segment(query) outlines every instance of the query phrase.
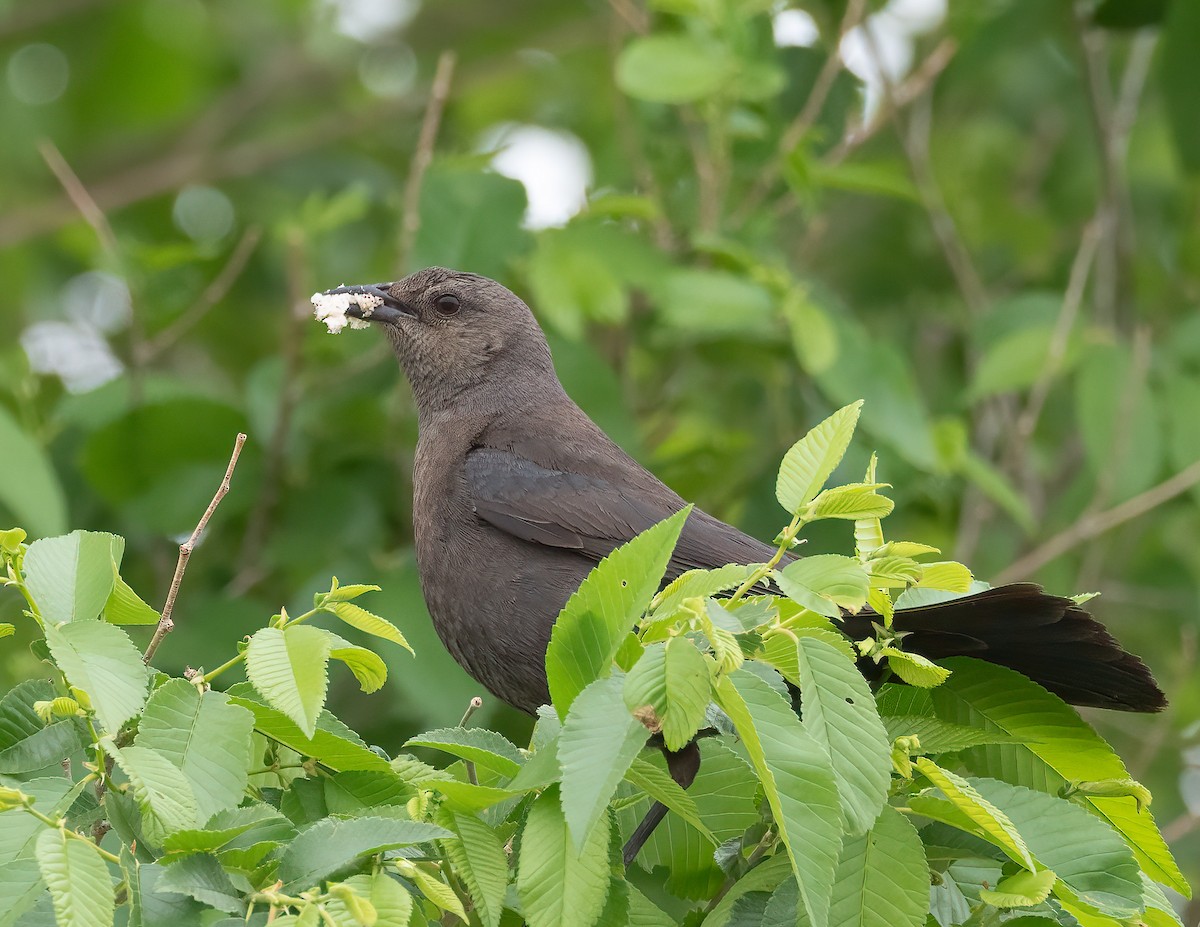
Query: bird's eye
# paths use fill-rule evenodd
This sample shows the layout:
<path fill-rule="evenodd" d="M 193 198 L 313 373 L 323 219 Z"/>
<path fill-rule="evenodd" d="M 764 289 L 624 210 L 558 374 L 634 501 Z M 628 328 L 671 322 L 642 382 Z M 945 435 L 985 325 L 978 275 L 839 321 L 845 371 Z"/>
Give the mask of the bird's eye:
<path fill-rule="evenodd" d="M 435 301 L 435 308 L 440 315 L 447 316 L 456 314 L 460 308 L 460 300 L 455 296 L 447 294 L 438 297 Z"/>

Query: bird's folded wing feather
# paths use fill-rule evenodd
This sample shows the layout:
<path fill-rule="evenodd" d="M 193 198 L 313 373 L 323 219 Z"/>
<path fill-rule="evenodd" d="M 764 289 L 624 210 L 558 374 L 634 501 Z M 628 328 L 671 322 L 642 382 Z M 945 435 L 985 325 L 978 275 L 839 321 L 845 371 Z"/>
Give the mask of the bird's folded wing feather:
<path fill-rule="evenodd" d="M 661 494 L 649 499 L 646 492 L 597 477 L 545 468 L 511 452 L 478 447 L 467 455 L 465 471 L 477 516 L 497 528 L 528 542 L 576 551 L 597 562 L 615 548 L 683 507 L 680 499 L 663 486 Z M 669 577 L 696 568 L 711 569 L 730 563 L 754 563 L 771 557 L 772 549 L 696 509 L 685 525 L 670 564 Z"/>

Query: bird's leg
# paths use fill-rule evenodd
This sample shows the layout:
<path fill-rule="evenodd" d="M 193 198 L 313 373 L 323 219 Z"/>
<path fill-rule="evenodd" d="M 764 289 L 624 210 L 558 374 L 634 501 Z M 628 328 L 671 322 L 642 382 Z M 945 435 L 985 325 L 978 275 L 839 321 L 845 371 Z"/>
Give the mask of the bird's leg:
<path fill-rule="evenodd" d="M 666 763 L 673 780 L 682 788 L 686 789 L 692 784 L 699 770 L 701 757 L 697 741 L 693 740 L 679 751 L 670 751 L 663 747 Z M 666 815 L 668 808 L 660 802 L 654 802 L 646 815 L 631 835 L 623 850 L 624 865 L 628 867 L 636 857 L 646 841 Z"/>

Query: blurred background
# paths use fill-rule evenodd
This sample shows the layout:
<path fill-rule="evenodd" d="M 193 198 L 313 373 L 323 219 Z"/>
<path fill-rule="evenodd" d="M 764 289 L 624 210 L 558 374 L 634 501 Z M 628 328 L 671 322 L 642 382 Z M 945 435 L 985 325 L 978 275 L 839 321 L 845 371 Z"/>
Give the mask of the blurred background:
<path fill-rule="evenodd" d="M 326 335 L 306 300 L 315 289 L 386 280 L 434 262 L 497 277 L 529 300 L 549 334 L 566 388 L 615 439 L 687 498 L 768 540 L 785 520 L 773 498 L 774 472 L 786 447 L 836 406 L 866 398 L 858 439 L 839 477 L 858 480 L 873 449 L 898 502 L 887 534 L 937 544 L 991 582 L 1033 578 L 1060 593 L 1103 592 L 1090 606 L 1153 667 L 1174 703 L 1160 718 L 1088 713 L 1155 793 L 1154 809 L 1192 882 L 1200 880 L 1200 595 L 1200 4 L 1186 0 L 807 0 L 525 0 L 7 0 L 0 12 L 0 519 L 43 537 L 81 526 L 126 536 L 125 577 L 160 607 L 178 551 L 214 491 L 239 429 L 250 434 L 229 494 L 192 559 L 160 666 L 216 665 L 281 606 L 300 610 L 330 578 L 382 585 L 364 604 L 402 626 L 419 657 L 382 645 L 393 672 L 384 692 L 367 698 L 335 670 L 334 710 L 390 752 L 422 729 L 455 724 L 478 688 L 446 656 L 425 615 L 411 552 L 410 471 L 417 426 L 410 396 L 377 332 Z M 0 647 L 0 687 L 38 671 L 21 635 Z M 530 723 L 489 698 L 479 722 L 524 738 Z M 848 525 L 814 528 L 809 550 L 849 550 Z M 16 596 L 2 594 L 0 620 L 18 615 Z"/>

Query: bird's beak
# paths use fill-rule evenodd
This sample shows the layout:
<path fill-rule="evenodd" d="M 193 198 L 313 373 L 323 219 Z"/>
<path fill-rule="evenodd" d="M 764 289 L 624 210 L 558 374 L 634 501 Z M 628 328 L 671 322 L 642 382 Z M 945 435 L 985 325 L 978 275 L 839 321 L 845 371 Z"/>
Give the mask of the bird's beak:
<path fill-rule="evenodd" d="M 351 304 L 345 312 L 349 316 L 374 322 L 394 323 L 407 319 L 414 319 L 418 317 L 417 310 L 400 300 L 390 295 L 391 283 L 341 286 L 325 291 L 322 295 L 352 294 L 373 296 L 382 300 L 383 304 L 366 313 L 358 304 Z"/>

